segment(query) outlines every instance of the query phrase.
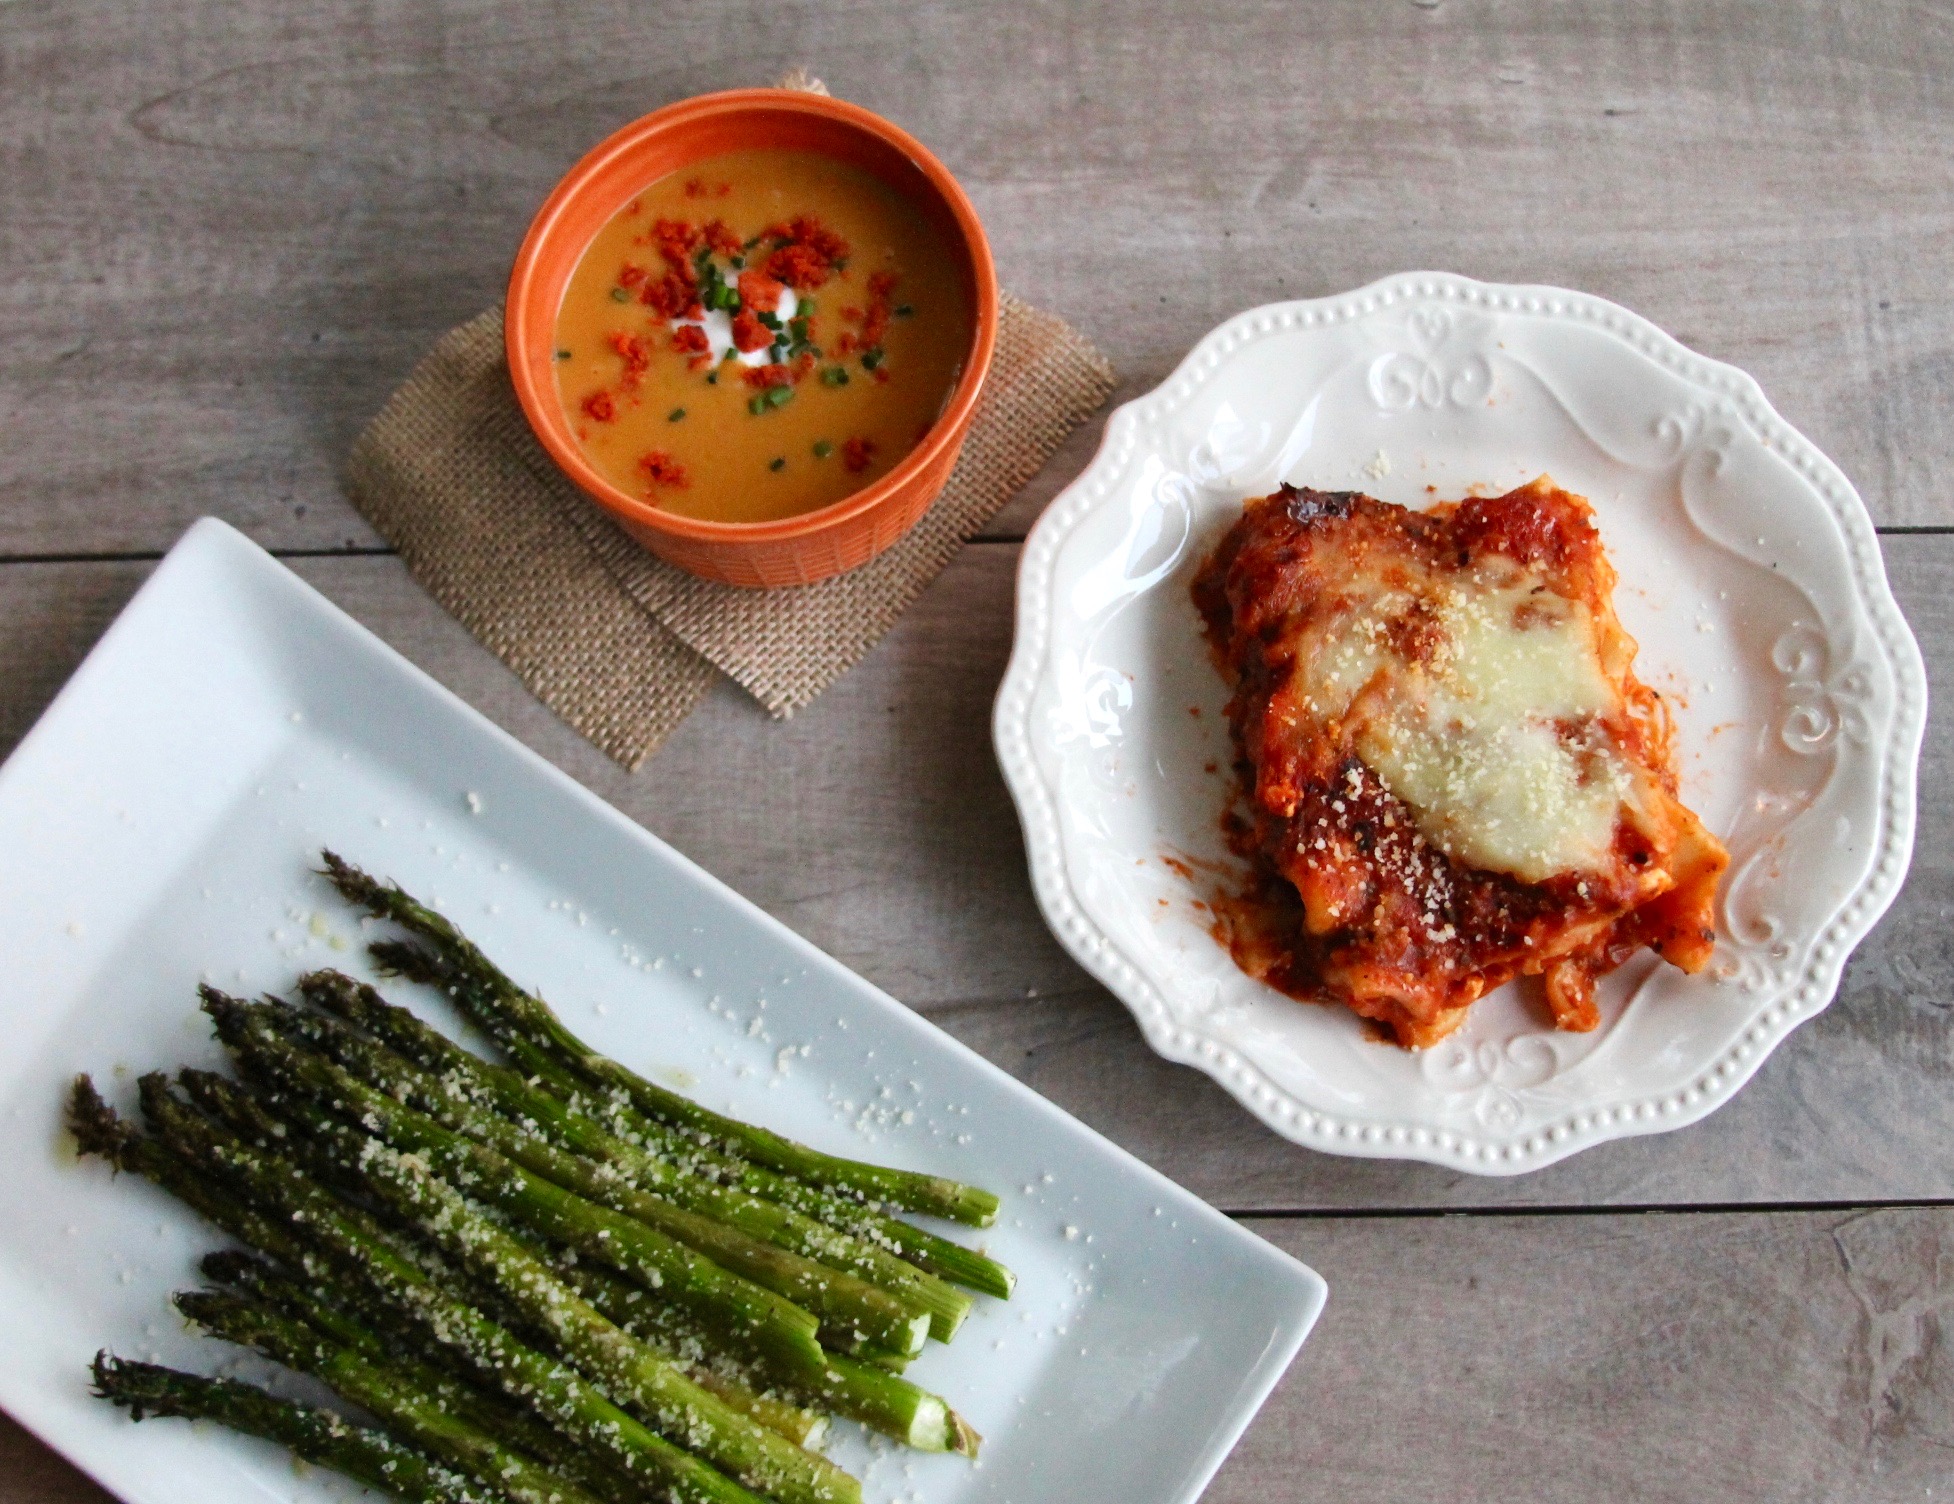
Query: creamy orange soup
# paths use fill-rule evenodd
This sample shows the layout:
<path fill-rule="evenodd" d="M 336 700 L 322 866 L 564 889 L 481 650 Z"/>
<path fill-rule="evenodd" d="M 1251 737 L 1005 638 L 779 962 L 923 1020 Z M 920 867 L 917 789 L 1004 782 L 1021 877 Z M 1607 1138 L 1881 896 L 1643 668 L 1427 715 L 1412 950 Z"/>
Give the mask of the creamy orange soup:
<path fill-rule="evenodd" d="M 941 235 L 916 209 L 868 172 L 816 154 L 772 149 L 725 153 L 653 183 L 598 233 L 568 283 L 555 326 L 559 399 L 588 458 L 610 482 L 675 513 L 721 521 L 754 522 L 788 517 L 832 504 L 888 473 L 929 431 L 957 381 L 972 338 L 972 307 L 959 266 Z"/>

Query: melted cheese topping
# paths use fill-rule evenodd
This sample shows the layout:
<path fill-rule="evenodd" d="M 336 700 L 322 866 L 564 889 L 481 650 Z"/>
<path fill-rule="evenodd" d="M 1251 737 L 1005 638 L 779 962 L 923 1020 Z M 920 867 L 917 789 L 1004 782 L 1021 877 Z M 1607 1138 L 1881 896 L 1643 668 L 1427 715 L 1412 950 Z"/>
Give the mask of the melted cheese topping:
<path fill-rule="evenodd" d="M 1415 816 L 1422 835 L 1458 862 L 1532 882 L 1605 866 L 1621 816 L 1642 806 L 1643 770 L 1618 747 L 1601 720 L 1620 705 L 1617 691 L 1603 669 L 1592 615 L 1584 604 L 1553 594 L 1518 570 L 1504 579 L 1484 573 L 1436 582 L 1423 594 L 1391 589 L 1353 603 L 1302 669 L 1305 690 L 1316 713 L 1348 721 L 1360 756 Z"/>

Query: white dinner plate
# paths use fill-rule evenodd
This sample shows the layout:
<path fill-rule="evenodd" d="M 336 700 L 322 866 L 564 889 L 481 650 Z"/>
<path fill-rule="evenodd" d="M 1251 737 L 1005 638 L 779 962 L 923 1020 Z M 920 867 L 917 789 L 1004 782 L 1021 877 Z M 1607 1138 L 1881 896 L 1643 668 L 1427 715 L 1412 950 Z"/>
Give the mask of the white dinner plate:
<path fill-rule="evenodd" d="M 1045 916 L 1061 942 L 1129 1007 L 1158 1053 L 1205 1070 L 1278 1133 L 1331 1153 L 1422 1159 L 1487 1174 L 1533 1170 L 1603 1140 L 1686 1125 L 1728 1100 L 1790 1030 L 1831 1001 L 1846 956 L 1897 893 L 1909 858 L 1926 689 L 1918 647 L 1892 599 L 1866 507 L 1840 471 L 1774 412 L 1751 377 L 1693 353 L 1634 313 L 1585 294 L 1415 272 L 1336 298 L 1269 305 L 1236 316 L 1201 341 L 1160 388 L 1114 413 L 1097 456 L 1030 533 L 1021 561 L 1015 650 L 995 708 L 996 749 L 1024 825 L 1032 877 Z M 1518 485 L 1542 473 L 1590 498 L 1620 579 L 1616 607 L 1640 647 L 1638 674 L 1666 696 L 1679 724 L 1682 795 L 1732 850 L 1711 968 L 1691 978 L 1645 954 L 1605 980 L 1596 1032 L 1558 1033 L 1522 983 L 1479 1002 L 1460 1031 L 1422 1053 L 1374 1041 L 1348 1010 L 1298 1003 L 1244 976 L 1212 933 L 1203 900 L 1231 878 L 1219 823 L 1232 775 L 1223 686 L 1188 594 L 1192 573 L 1247 499 L 1290 483 L 1367 493 L 1408 506 Z"/>
<path fill-rule="evenodd" d="M 219 1236 L 157 1190 L 77 1158 L 59 1120 L 66 1082 L 85 1069 L 129 1109 L 134 1072 L 219 1058 L 193 997 L 199 977 L 239 993 L 288 988 L 300 971 L 327 963 L 364 973 L 360 923 L 310 869 L 322 844 L 437 901 L 598 1047 L 719 1107 L 833 1151 L 958 1176 L 1003 1194 L 999 1224 L 980 1238 L 1021 1276 L 1011 1302 L 983 1298 L 954 1345 L 928 1350 L 910 1373 L 955 1403 L 986 1437 L 981 1465 L 868 1443 L 849 1425 L 831 1451 L 881 1501 L 1189 1501 L 1196 1496 L 1296 1351 L 1325 1299 L 1318 1276 L 1168 1182 L 813 948 L 486 721 L 225 525 L 206 519 L 178 544 L 0 772 L 0 905 L 9 929 L 0 1110 L 12 1146 L 0 1169 L 0 1406 L 131 1504 L 349 1498 L 359 1491 L 255 1441 L 170 1420 L 138 1424 L 88 1395 L 86 1364 L 99 1347 L 211 1371 L 236 1351 L 186 1333 L 166 1302 Z M 429 1000 L 403 983 L 388 992 L 419 1007 Z"/>

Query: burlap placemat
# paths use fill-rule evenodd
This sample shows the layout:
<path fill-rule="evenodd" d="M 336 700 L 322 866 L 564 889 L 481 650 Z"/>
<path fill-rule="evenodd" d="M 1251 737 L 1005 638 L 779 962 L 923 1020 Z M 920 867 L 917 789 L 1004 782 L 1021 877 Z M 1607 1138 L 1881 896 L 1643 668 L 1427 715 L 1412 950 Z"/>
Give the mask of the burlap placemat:
<path fill-rule="evenodd" d="M 812 586 L 761 592 L 707 583 L 663 564 L 620 531 L 554 467 L 521 414 L 507 375 L 500 309 L 485 313 L 440 340 L 355 443 L 345 474 L 350 497 L 428 591 L 565 721 L 626 767 L 634 769 L 674 729 L 723 671 L 779 717 L 807 704 L 869 650 L 958 550 L 1049 458 L 1064 438 L 1103 403 L 1116 382 L 1108 361 L 1064 321 L 1005 295 L 994 360 L 966 446 L 942 495 L 908 537 L 857 571 Z"/>
<path fill-rule="evenodd" d="M 1066 436 L 1105 401 L 1117 379 L 1103 356 L 1061 320 L 1006 295 L 993 364 L 966 445 L 943 493 L 909 536 L 861 569 L 814 586 L 760 593 L 711 584 L 664 565 L 615 527 L 560 474 L 535 440 L 512 393 L 503 354 L 501 312 L 494 309 L 443 337 L 355 443 L 346 474 L 350 497 L 429 591 L 563 719 L 631 770 L 669 734 L 724 671 L 780 717 L 806 704 L 871 648 L 962 545 L 1042 466 Z M 778 87 L 829 93 L 804 67 L 779 79 Z"/>

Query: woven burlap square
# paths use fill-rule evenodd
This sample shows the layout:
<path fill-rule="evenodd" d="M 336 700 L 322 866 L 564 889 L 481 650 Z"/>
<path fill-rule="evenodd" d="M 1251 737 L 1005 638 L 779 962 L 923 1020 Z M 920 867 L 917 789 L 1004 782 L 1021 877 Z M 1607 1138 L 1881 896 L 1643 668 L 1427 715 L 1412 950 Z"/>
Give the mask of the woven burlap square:
<path fill-rule="evenodd" d="M 1061 319 L 1004 296 L 995 358 L 968 440 L 943 494 L 908 537 L 857 571 L 811 586 L 758 593 L 705 582 L 663 564 L 622 533 L 555 468 L 524 420 L 508 380 L 500 309 L 485 313 L 440 340 L 355 443 L 345 475 L 351 499 L 433 596 L 515 672 L 555 713 L 627 768 L 636 768 L 680 722 L 723 671 L 779 717 L 805 705 L 868 652 L 960 547 L 1041 468 L 1065 437 L 1104 403 L 1116 380 L 1106 359 Z"/>

